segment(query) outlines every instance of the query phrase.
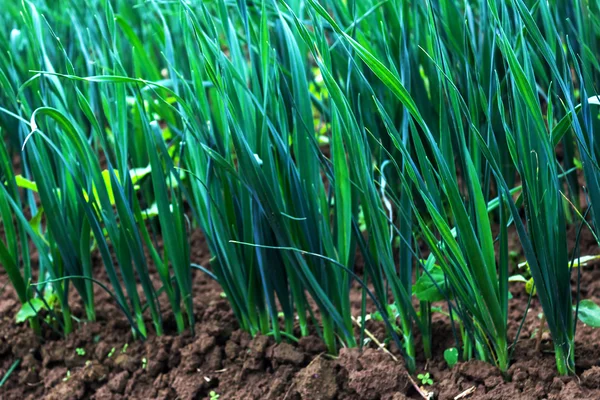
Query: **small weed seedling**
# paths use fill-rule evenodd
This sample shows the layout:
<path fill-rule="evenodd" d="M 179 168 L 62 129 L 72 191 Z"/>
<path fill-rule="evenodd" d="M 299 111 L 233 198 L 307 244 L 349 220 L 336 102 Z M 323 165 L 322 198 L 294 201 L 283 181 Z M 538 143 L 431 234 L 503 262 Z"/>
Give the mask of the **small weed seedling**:
<path fill-rule="evenodd" d="M 458 354 L 459 356 L 458 350 L 454 347 L 450 348 L 449 348 L 444 351 L 444 358 L 450 368 L 452 368 L 458 361 Z"/>
<path fill-rule="evenodd" d="M 429 373 L 424 373 L 426 374 L 419 374 L 418 373 L 417 378 L 421 381 L 422 385 L 433 385 L 434 382 Z"/>
<path fill-rule="evenodd" d="M 86 352 L 84 348 L 76 348 L 76 351 L 77 355 L 81 356 L 85 356 L 86 354 Z"/>
<path fill-rule="evenodd" d="M 145 356 L 142 360 L 142 369 L 144 369 L 145 370 L 147 366 L 147 362 L 148 362 L 146 357 Z"/>
<path fill-rule="evenodd" d="M 70 370 L 67 370 L 66 375 L 62 380 L 64 381 L 62 382 L 66 382 L 71 378 L 71 374 Z"/>
<path fill-rule="evenodd" d="M 209 396 L 210 396 L 210 400 L 218 400 L 220 396 L 219 394 L 218 394 L 214 391 L 210 391 Z"/>
<path fill-rule="evenodd" d="M 111 358 L 114 354 L 116 350 L 116 349 L 114 346 L 107 355 L 108 358 Z"/>

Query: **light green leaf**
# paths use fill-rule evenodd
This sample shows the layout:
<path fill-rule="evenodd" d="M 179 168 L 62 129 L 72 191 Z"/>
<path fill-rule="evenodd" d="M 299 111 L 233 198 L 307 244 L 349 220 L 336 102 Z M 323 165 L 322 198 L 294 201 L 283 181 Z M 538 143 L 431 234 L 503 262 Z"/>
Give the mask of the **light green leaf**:
<path fill-rule="evenodd" d="M 430 271 L 431 277 L 425 273 L 419 277 L 413 286 L 413 294 L 421 301 L 427 301 L 432 302 L 444 300 L 444 297 L 438 288 L 445 291 L 445 280 L 443 272 L 440 267 L 435 267 Z"/>
<path fill-rule="evenodd" d="M 38 311 L 42 309 L 44 303 L 38 298 L 31 299 L 31 303 L 27 303 L 23 305 L 19 311 L 16 316 L 16 323 L 22 323 L 36 316 Z"/>
<path fill-rule="evenodd" d="M 18 187 L 38 192 L 37 185 L 35 182 L 28 179 L 19 174 L 20 175 L 15 175 L 16 182 Z"/>
<path fill-rule="evenodd" d="M 579 304 L 578 317 L 580 321 L 589 326 L 595 328 L 600 328 L 600 307 L 594 301 L 587 299 L 583 299 Z"/>
<path fill-rule="evenodd" d="M 133 185 L 136 185 L 137 183 L 151 172 L 151 166 L 149 165 L 143 168 L 138 168 L 132 169 L 129 171 L 131 179 Z"/>
<path fill-rule="evenodd" d="M 517 282 L 526 283 L 529 281 L 522 275 L 512 275 L 514 276 L 510 276 L 508 280 L 510 282 Z"/>
<path fill-rule="evenodd" d="M 444 358 L 450 368 L 451 368 L 458 362 L 458 358 L 459 354 L 457 349 L 454 347 L 450 348 L 449 348 L 444 351 Z"/>

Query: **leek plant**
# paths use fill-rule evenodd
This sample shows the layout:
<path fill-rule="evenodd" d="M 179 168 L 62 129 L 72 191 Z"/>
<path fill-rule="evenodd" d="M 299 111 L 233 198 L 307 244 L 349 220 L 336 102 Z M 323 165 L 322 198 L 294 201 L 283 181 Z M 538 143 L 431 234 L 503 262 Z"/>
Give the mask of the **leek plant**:
<path fill-rule="evenodd" d="M 24 226 L 14 219 L 10 202 L 14 202 L 19 208 L 21 201 L 12 164 L 12 160 L 3 141 L 0 145 L 0 158 L 1 162 L 0 179 L 4 184 L 0 189 L 0 219 L 2 223 L 2 229 L 3 237 L 0 237 L 0 261 L 23 306 L 27 307 L 35 298 L 35 292 L 29 285 L 33 280 L 29 247 Z M 29 323 L 36 334 L 40 334 L 40 326 L 37 318 L 32 318 Z"/>
<path fill-rule="evenodd" d="M 312 54 L 318 66 L 331 99 L 330 109 L 332 116 L 332 144 L 334 173 L 339 169 L 336 158 L 346 159 L 346 155 L 335 152 L 341 147 L 350 155 L 355 155 L 349 169 L 349 178 L 358 190 L 355 196 L 363 212 L 366 238 L 356 237 L 365 250 L 365 277 L 373 284 L 375 298 L 384 305 L 391 294 L 395 308 L 390 308 L 384 317 L 394 321 L 398 312 L 400 325 L 392 329 L 400 331 L 403 338 L 402 348 L 409 371 L 415 368 L 414 361 L 416 355 L 413 333 L 414 322 L 424 334 L 424 347 L 426 356 L 430 357 L 430 343 L 427 337 L 429 320 L 426 313 L 421 320 L 411 304 L 413 260 L 411 235 L 412 221 L 408 193 L 402 193 L 400 211 L 395 217 L 391 200 L 387 198 L 386 189 L 387 184 L 384 161 L 374 169 L 372 160 L 378 147 L 369 148 L 369 134 L 364 127 L 368 118 L 359 111 L 353 111 L 350 100 L 344 92 L 353 90 L 338 84 L 334 74 L 340 73 L 333 69 L 333 55 L 330 51 L 328 43 L 320 38 L 325 36 L 322 23 L 316 14 L 312 14 L 312 23 L 314 31 L 310 32 L 301 25 L 299 19 L 295 17 L 295 22 L 306 44 L 317 43 Z M 400 244 L 399 264 L 397 264 L 394 255 L 394 238 L 398 233 L 404 237 Z M 375 93 L 367 81 L 359 84 L 370 92 Z M 347 196 L 342 192 L 336 192 L 335 201 Z M 350 69 L 348 73 L 360 77 L 361 72 Z"/>
<path fill-rule="evenodd" d="M 553 138 L 554 145 L 559 142 L 564 143 L 565 149 L 577 148 L 579 159 L 585 180 L 585 196 L 592 209 L 591 219 L 596 238 L 600 237 L 600 149 L 597 138 L 598 114 L 598 107 L 600 100 L 597 96 L 600 67 L 596 58 L 590 50 L 598 43 L 598 28 L 587 22 L 599 11 L 597 4 L 587 9 L 578 4 L 563 5 L 566 11 L 573 16 L 574 24 L 566 24 L 559 16 L 558 11 L 547 6 L 541 6 L 536 16 L 546 22 L 542 26 L 536 25 L 532 16 L 528 15 L 528 9 L 522 4 L 518 2 L 524 25 L 532 39 L 532 47 L 542 55 L 548 69 L 552 70 L 557 89 L 554 97 L 564 98 L 562 110 L 558 108 L 558 113 L 566 114 L 562 119 L 570 122 L 568 130 L 556 129 Z M 576 206 L 580 204 L 578 183 L 574 182 L 570 184 L 574 188 L 573 199 Z M 565 38 L 560 36 L 560 31 L 568 31 L 570 36 Z M 571 64 L 572 70 L 566 69 Z M 569 162 L 569 156 L 565 161 Z"/>
<path fill-rule="evenodd" d="M 396 71 L 390 69 L 359 41 L 347 34 L 318 3 L 310 3 L 349 44 L 365 64 L 385 83 L 407 109 L 425 138 L 436 164 L 431 163 L 415 126 L 414 139 L 420 168 L 408 161 L 413 170 L 409 177 L 420 191 L 435 226 L 443 240 L 443 247 L 439 246 L 425 219 L 415 210 L 427 241 L 450 282 L 451 289 L 469 312 L 469 318 L 462 317 L 463 324 L 471 324 L 484 334 L 475 339 L 481 356 L 481 347 L 486 342 L 498 366 L 505 371 L 508 366 L 508 349 L 506 336 L 508 289 L 506 226 L 502 221 L 500 237 L 501 249 L 499 268 L 497 273 L 493 242 L 485 199 L 479 181 L 481 176 L 471 156 L 472 151 L 483 155 L 483 161 L 493 173 L 500 192 L 500 220 L 507 221 L 504 207 L 509 207 L 527 256 L 537 285 L 544 292 L 540 299 L 553 333 L 559 372 L 564 374 L 573 371 L 573 337 L 574 329 L 569 278 L 570 271 L 566 246 L 566 219 L 563 208 L 558 167 L 554 154 L 552 138 L 543 122 L 541 108 L 529 82 L 535 82 L 532 62 L 524 52 L 525 68 L 521 65 L 503 29 L 509 25 L 501 20 L 494 3 L 487 10 L 497 22 L 496 29 L 501 33 L 495 46 L 501 51 L 508 68 L 505 85 L 510 84 L 511 93 L 504 99 L 496 72 L 490 76 L 494 91 L 486 102 L 484 93 L 478 93 L 488 111 L 497 106 L 506 137 L 506 145 L 522 179 L 529 234 L 525 229 L 501 169 L 497 138 L 488 135 L 487 139 L 481 135 L 465 97 L 460 93 L 444 49 L 439 47 L 433 13 L 430 7 L 430 29 L 436 42 L 429 56 L 438 70 L 443 94 L 442 102 L 450 107 L 446 114 L 453 123 L 454 133 L 441 128 L 441 141 L 432 134 L 416 103 L 406 89 Z M 458 143 L 458 159 L 467 183 L 468 197 L 471 201 L 470 215 L 461 197 L 460 186 L 455 174 L 452 140 L 444 143 L 443 138 L 454 134 Z M 409 155 L 384 107 L 378 106 L 389 128 L 396 137 L 394 143 L 407 159 Z M 451 227 L 439 197 L 439 189 L 431 185 L 439 180 L 456 225 Z M 507 118 L 504 100 L 511 104 Z M 465 116 L 468 124 L 465 131 L 461 121 Z M 507 17 L 506 7 L 500 7 L 503 17 Z M 467 133 L 473 138 L 471 142 L 464 140 Z M 520 35 L 514 34 L 522 43 L 527 43 Z M 536 232 L 549 232 L 538 236 Z"/>
<path fill-rule="evenodd" d="M 461 198 L 457 179 L 443 154 L 432 135 L 427 135 L 439 169 L 439 179 L 429 172 L 433 165 L 427 160 L 423 145 L 417 135 L 413 135 L 417 158 L 421 163 L 420 169 L 412 159 L 390 117 L 380 103 L 376 102 L 395 145 L 402 154 L 407 173 L 426 204 L 430 217 L 443 240 L 443 246 L 439 246 L 438 241 L 425 220 L 423 211 L 416 209 L 415 216 L 432 251 L 445 273 L 460 304 L 460 310 L 470 317 L 463 320 L 479 336 L 473 342 L 480 346 L 481 357 L 485 359 L 489 353 L 483 353 L 483 344 L 488 344 L 497 364 L 504 372 L 508 367 L 508 355 L 506 333 L 506 320 L 507 288 L 502 283 L 507 277 L 506 268 L 502 268 L 498 279 L 494 255 L 493 240 L 487 213 L 487 206 L 471 159 L 466 155 L 469 177 L 470 193 L 474 200 L 471 217 Z M 399 77 L 380 62 L 361 44 L 346 36 L 348 41 L 363 60 L 379 76 L 386 79 L 390 87 L 422 128 L 429 133 L 429 129 L 414 102 L 402 84 Z M 445 200 L 449 203 L 456 222 L 456 232 L 447 224 L 448 217 L 443 207 L 440 186 L 444 189 Z M 322 16 L 328 19 L 333 28 L 341 34 L 346 35 L 318 4 L 311 3 Z M 405 193 L 411 193 L 408 179 L 404 178 L 409 189 Z M 417 131 L 413 123 L 412 130 Z M 475 219 L 472 225 L 470 217 Z"/>
<path fill-rule="evenodd" d="M 159 103 L 147 86 L 142 97 L 133 86 L 129 97 L 123 80 L 101 78 L 83 81 L 72 74 L 78 62 L 90 66 L 92 59 L 79 51 L 89 42 L 82 32 L 86 16 L 69 15 L 76 22 L 71 30 L 62 26 L 65 36 L 73 38 L 71 50 L 64 47 L 55 31 L 44 29 L 43 19 L 34 3 L 24 3 L 21 15 L 26 29 L 16 29 L 11 36 L 13 51 L 23 52 L 23 43 L 34 44 L 31 54 L 41 54 L 43 63 L 37 67 L 34 58 L 5 59 L 8 74 L 2 74 L 2 86 L 13 96 L 3 110 L 3 119 L 16 117 L 17 125 L 8 120 L 7 131 L 22 144 L 23 175 L 16 177 L 6 174 L 4 198 L 12 192 L 11 211 L 6 207 L 9 202 L 3 201 L 3 220 L 12 212 L 23 231 L 27 231 L 40 253 L 39 281 L 52 282 L 63 318 L 61 329 L 68 334 L 72 329 L 68 295 L 70 285 L 74 285 L 83 300 L 88 320 L 95 320 L 93 284 L 105 285 L 95 279 L 91 264 L 92 250 L 100 253 L 112 286 L 111 293 L 133 326 L 135 334 L 142 337 L 148 335 L 143 310 L 149 309 L 155 331 L 160 335 L 163 331 L 162 316 L 158 306 L 157 291 L 149 277 L 149 261 L 144 253 L 147 248 L 163 282 L 161 290 L 168 294 L 179 332 L 185 328 L 185 314 L 191 328 L 194 324 L 192 305 L 188 233 L 178 177 L 174 165 L 173 143 L 165 143 L 164 134 L 157 135 L 150 122 L 159 113 L 163 119 L 171 118 L 172 108 L 166 101 Z M 125 68 L 119 59 L 108 54 L 118 54 L 119 41 L 109 39 L 116 29 L 110 5 L 106 5 L 107 21 L 95 21 L 107 41 L 95 49 L 97 58 L 105 57 L 117 68 Z M 149 218 L 158 217 L 167 244 L 163 256 L 155 248 L 148 230 Z M 20 291 L 22 301 L 32 297 L 30 262 L 25 258 L 24 278 L 25 292 Z M 24 187 L 33 219 L 29 221 L 22 211 L 15 185 Z M 27 68 L 34 71 L 44 69 L 23 85 L 18 76 Z M 127 41 L 140 42 L 123 22 L 121 26 Z M 65 62 L 68 75 L 57 76 L 54 63 Z M 14 254 L 14 229 L 7 228 L 10 250 Z M 139 297 L 136 282 L 139 278 L 146 301 Z M 3 151 L 3 166 L 10 167 L 8 153 Z M 147 163 L 131 168 L 131 159 Z M 41 102 L 37 101 L 35 93 L 43 93 Z M 103 154 L 106 165 L 101 165 L 99 154 Z M 135 147 L 138 143 L 147 144 L 146 148 Z M 137 194 L 146 194 L 141 202 Z M 11 268 L 15 262 L 4 264 Z"/>
<path fill-rule="evenodd" d="M 192 85 L 181 80 L 182 96 L 197 99 L 190 107 L 199 118 L 186 127 L 186 163 L 193 174 L 190 183 L 199 220 L 215 258 L 211 266 L 243 327 L 253 333 L 273 334 L 276 338 L 295 335 L 294 319 L 297 314 L 300 335 L 308 334 L 308 293 L 319 306 L 323 338 L 329 350 L 335 352 L 338 346 L 336 336 L 347 346 L 355 346 L 349 301 L 350 279 L 348 272 L 319 257 L 304 257 L 300 253 L 276 251 L 273 247 L 291 248 L 325 256 L 351 269 L 356 246 L 352 236 L 352 219 L 357 213 L 348 176 L 348 164 L 342 148 L 335 149 L 334 168 L 321 156 L 313 123 L 313 106 L 307 80 L 308 67 L 304 62 L 305 45 L 296 38 L 288 22 L 281 14 L 270 21 L 266 3 L 259 7 L 233 6 L 219 0 L 214 7 L 202 5 L 197 12 L 184 5 L 185 20 L 188 27 L 185 37 L 189 66 L 180 67 L 192 72 Z M 284 320 L 283 331 L 279 325 L 277 303 L 281 308 Z M 221 36 L 225 38 L 225 50 L 214 39 Z M 329 218 L 338 221 L 333 230 Z"/>

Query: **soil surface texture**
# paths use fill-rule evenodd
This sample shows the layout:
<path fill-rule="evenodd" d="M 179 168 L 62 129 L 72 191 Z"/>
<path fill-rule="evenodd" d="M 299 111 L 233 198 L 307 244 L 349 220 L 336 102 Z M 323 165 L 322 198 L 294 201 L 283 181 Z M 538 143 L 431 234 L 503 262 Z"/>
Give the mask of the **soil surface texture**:
<path fill-rule="evenodd" d="M 325 348 L 317 336 L 308 336 L 294 342 L 276 344 L 270 336 L 252 337 L 239 329 L 232 313 L 217 284 L 199 271 L 194 271 L 195 334 L 176 335 L 173 321 L 166 316 L 164 337 L 150 335 L 146 341 L 134 340 L 127 320 L 105 292 L 97 290 L 97 322 L 80 322 L 75 332 L 63 339 L 46 326 L 43 338 L 37 338 L 26 324 L 17 325 L 14 318 L 20 306 L 5 274 L 0 271 L 0 288 L 6 287 L 0 295 L 0 380 L 17 359 L 20 363 L 0 390 L 0 399 L 184 399 L 209 399 L 212 391 L 221 400 L 231 399 L 340 400 L 347 399 L 384 400 L 423 399 L 417 388 L 418 378 L 410 377 L 403 366 L 371 343 L 362 352 L 356 349 L 342 349 L 337 357 L 327 356 Z M 528 312 L 506 377 L 491 365 L 478 361 L 463 362 L 449 369 L 443 357 L 444 350 L 455 345 L 448 318 L 436 313 L 433 322 L 433 359 L 428 361 L 421 358 L 417 360 L 417 372 L 430 374 L 433 384 L 423 388 L 442 400 L 458 398 L 471 399 L 600 399 L 600 332 L 578 322 L 576 360 L 577 376 L 560 377 L 556 374 L 552 343 L 547 333 L 543 333 L 540 349 L 536 349 L 536 333 L 539 327 L 541 308 L 535 297 Z M 514 337 L 525 313 L 528 297 L 522 283 L 510 286 L 513 296 L 509 305 L 509 335 Z M 600 304 L 600 263 L 581 268 L 581 298 L 589 298 Z M 191 236 L 194 262 L 208 266 L 210 256 L 200 232 Z M 584 232 L 581 242 L 581 255 L 598 254 L 599 249 L 592 236 Z M 367 328 L 382 341 L 385 336 L 383 327 L 371 321 Z M 84 317 L 74 293 L 71 301 L 74 315 Z M 352 302 L 357 316 L 360 312 L 360 291 L 357 290 Z M 105 278 L 100 258 L 95 256 L 97 277 Z M 157 287 L 161 286 L 158 276 L 153 275 Z M 161 298 L 164 309 L 168 309 L 166 298 Z M 398 351 L 392 348 L 392 353 L 400 358 Z"/>

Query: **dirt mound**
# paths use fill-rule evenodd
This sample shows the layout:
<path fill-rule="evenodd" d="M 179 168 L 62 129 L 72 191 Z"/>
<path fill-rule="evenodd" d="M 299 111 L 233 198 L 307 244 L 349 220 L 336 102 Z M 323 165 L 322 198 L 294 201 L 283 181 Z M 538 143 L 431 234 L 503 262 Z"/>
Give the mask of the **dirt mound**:
<path fill-rule="evenodd" d="M 81 324 L 74 333 L 63 339 L 46 327 L 41 341 L 24 325 L 15 325 L 14 318 L 18 305 L 14 292 L 8 286 L 0 299 L 0 377 L 19 359 L 19 364 L 0 391 L 0 399 L 209 399 L 212 391 L 222 399 L 341 400 L 345 399 L 396 400 L 421 398 L 403 366 L 378 349 L 342 349 L 338 357 L 328 356 L 321 340 L 314 335 L 302 338 L 298 343 L 275 343 L 271 337 L 259 336 L 253 338 L 239 329 L 232 313 L 217 284 L 195 270 L 194 284 L 196 319 L 195 334 L 176 335 L 172 324 L 166 316 L 167 334 L 161 337 L 150 336 L 145 342 L 134 340 L 126 320 L 108 296 L 98 291 L 97 322 Z M 539 325 L 540 308 L 535 302 L 528 312 L 520 339 L 514 351 L 513 360 L 506 376 L 487 363 L 476 361 L 458 364 L 450 370 L 443 359 L 443 350 L 453 344 L 451 329 L 445 317 L 436 314 L 433 325 L 434 360 L 416 359 L 419 372 L 429 372 L 434 384 L 425 388 L 435 393 L 438 399 L 451 399 L 468 390 L 467 399 L 600 399 L 600 331 L 578 324 L 576 364 L 579 377 L 556 377 L 551 341 L 544 335 L 541 351 L 536 351 L 534 334 Z M 600 299 L 600 265 L 590 265 L 583 269 L 582 298 Z M 510 332 L 514 335 L 525 312 L 527 295 L 516 285 L 510 305 Z M 202 237 L 195 235 L 195 262 L 208 264 L 208 255 Z M 383 327 L 374 325 L 371 330 L 382 339 Z M 0 288 L 8 278 L 0 273 Z M 74 315 L 83 315 L 83 310 L 74 307 Z"/>

